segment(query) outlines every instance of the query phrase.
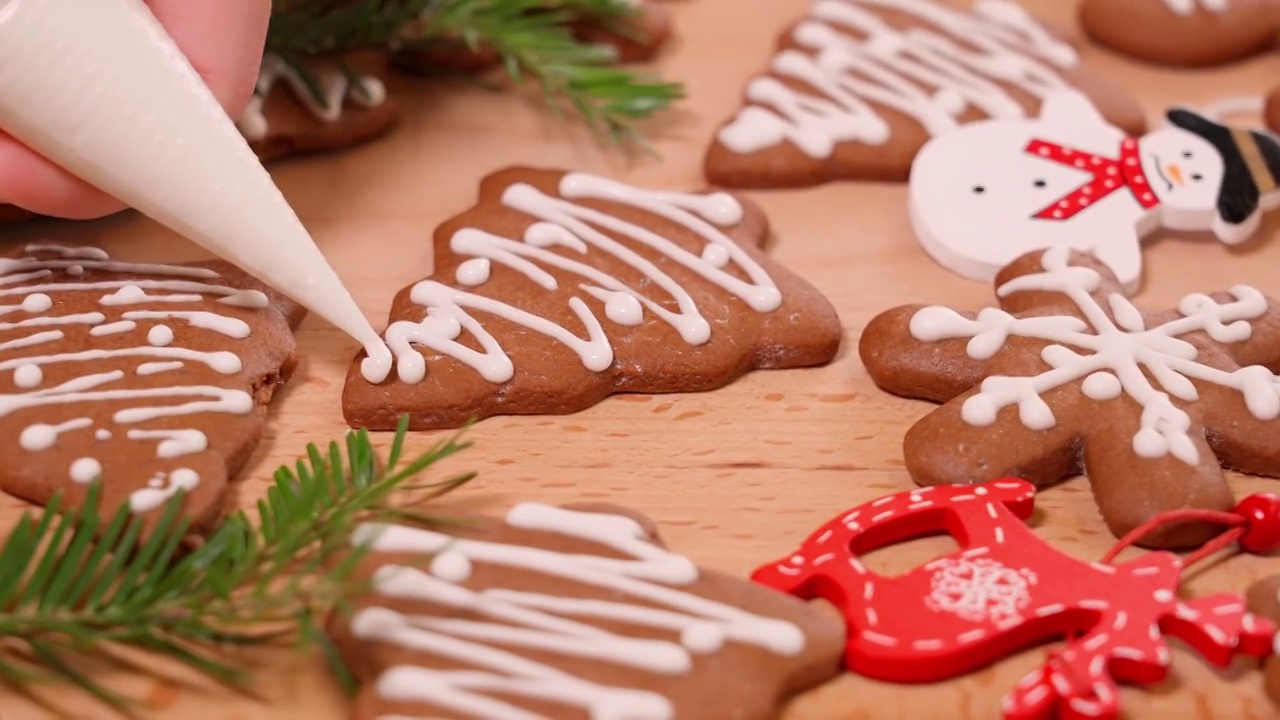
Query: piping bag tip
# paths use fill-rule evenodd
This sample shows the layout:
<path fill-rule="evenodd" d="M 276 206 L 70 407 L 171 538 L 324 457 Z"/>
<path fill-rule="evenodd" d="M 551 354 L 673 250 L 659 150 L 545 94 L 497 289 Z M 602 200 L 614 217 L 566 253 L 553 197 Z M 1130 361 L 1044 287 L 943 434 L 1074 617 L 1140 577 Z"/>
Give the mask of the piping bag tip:
<path fill-rule="evenodd" d="M 0 128 L 82 179 L 232 263 L 357 339 L 367 352 L 361 372 L 371 383 L 384 381 L 394 365 L 393 354 L 368 321 L 230 117 L 142 0 L 0 0 Z"/>

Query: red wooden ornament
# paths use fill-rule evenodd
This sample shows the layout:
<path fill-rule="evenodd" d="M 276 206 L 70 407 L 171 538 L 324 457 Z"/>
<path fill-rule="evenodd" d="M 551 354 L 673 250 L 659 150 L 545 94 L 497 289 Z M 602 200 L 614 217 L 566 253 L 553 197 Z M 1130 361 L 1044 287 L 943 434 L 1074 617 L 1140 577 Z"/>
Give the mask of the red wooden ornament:
<path fill-rule="evenodd" d="M 1271 652 L 1276 626 L 1246 612 L 1242 596 L 1224 593 L 1182 602 L 1177 595 L 1183 563 L 1173 553 L 1153 552 L 1123 564 L 1086 563 L 1063 554 L 1039 538 L 1024 524 L 1034 507 L 1034 486 L 1022 480 L 1006 479 L 978 485 L 922 488 L 878 499 L 839 516 L 818 529 L 795 554 L 756 570 L 752 580 L 805 599 L 821 597 L 833 603 L 846 618 L 848 636 L 845 660 L 848 669 L 873 678 L 898 682 L 932 682 L 965 674 L 1037 643 L 1070 638 L 1041 668 L 1024 678 L 1003 702 L 1006 720 L 1113 719 L 1120 714 L 1116 682 L 1155 683 L 1165 678 L 1171 658 L 1163 636 L 1177 636 L 1213 663 L 1226 666 L 1236 654 L 1264 657 Z M 857 557 L 873 550 L 923 536 L 949 533 L 962 549 L 898 576 L 886 577 L 869 571 Z M 1266 503 L 1251 503 L 1248 508 L 1258 511 Z"/>

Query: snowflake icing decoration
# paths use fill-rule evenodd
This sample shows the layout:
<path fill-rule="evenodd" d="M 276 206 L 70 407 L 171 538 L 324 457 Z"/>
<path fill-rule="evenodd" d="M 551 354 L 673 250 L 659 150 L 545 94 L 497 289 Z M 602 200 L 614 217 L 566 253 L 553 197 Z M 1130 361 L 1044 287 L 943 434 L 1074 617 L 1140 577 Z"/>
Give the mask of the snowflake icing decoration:
<path fill-rule="evenodd" d="M 1041 394 L 1081 379 L 1083 394 L 1101 402 L 1126 395 L 1142 407 L 1140 426 L 1131 443 L 1140 457 L 1157 458 L 1168 454 L 1190 465 L 1200 461 L 1190 434 L 1191 417 L 1173 404 L 1172 397 L 1189 403 L 1199 399 L 1193 379 L 1240 392 L 1250 412 L 1260 421 L 1280 418 L 1280 383 L 1269 369 L 1256 365 L 1228 372 L 1199 363 L 1195 346 L 1178 336 L 1200 330 L 1219 343 L 1241 343 L 1252 335 L 1251 321 L 1267 313 L 1268 299 L 1251 286 L 1237 285 L 1228 290 L 1235 300 L 1220 304 L 1207 294 L 1188 294 L 1178 304 L 1179 318 L 1148 328 L 1142 312 L 1117 292 L 1106 297 L 1106 310 L 1094 295 L 1103 278 L 1092 268 L 1069 265 L 1069 248 L 1046 250 L 1041 261 L 1043 272 L 1018 277 L 997 288 L 999 298 L 1021 291 L 1056 292 L 1068 298 L 1083 316 L 1058 315 L 1018 318 L 999 308 L 988 307 L 971 320 L 949 308 L 934 306 L 921 309 L 911 318 L 910 329 L 915 337 L 926 342 L 969 337 L 966 352 L 971 359 L 986 360 L 1001 350 L 1010 336 L 1049 341 L 1040 356 L 1051 368 L 1033 377 L 989 376 L 962 406 L 962 419 L 975 426 L 994 424 L 999 410 L 1017 404 L 1021 422 L 1032 431 L 1054 427 L 1056 419 Z"/>
<path fill-rule="evenodd" d="M 997 622 L 1017 615 L 1029 605 L 1031 600 L 1030 587 L 1037 582 L 1036 574 L 1026 569 L 1013 569 L 997 561 L 988 559 L 948 559 L 943 561 L 931 577 L 931 594 L 925 599 L 928 608 L 937 612 L 951 613 L 975 623 L 985 622 L 989 619 Z"/>

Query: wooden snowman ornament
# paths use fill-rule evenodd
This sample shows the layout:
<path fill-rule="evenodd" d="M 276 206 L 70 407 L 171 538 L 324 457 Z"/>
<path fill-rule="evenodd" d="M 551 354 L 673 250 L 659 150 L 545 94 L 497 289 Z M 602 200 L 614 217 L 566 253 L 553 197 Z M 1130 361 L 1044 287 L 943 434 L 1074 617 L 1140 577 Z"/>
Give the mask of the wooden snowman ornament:
<path fill-rule="evenodd" d="M 919 242 L 937 262 L 962 276 L 989 282 L 999 270 L 1029 250 L 1063 246 L 1092 253 L 1113 269 L 1128 291 L 1136 287 L 1141 275 L 1141 240 L 1159 228 L 1177 231 L 1208 231 L 1226 245 L 1240 244 L 1256 232 L 1263 213 L 1279 204 L 1280 144 L 1272 135 L 1222 125 L 1186 109 L 1167 112 L 1168 125 L 1135 139 L 1106 122 L 1087 98 L 1075 92 L 1063 92 L 1047 99 L 1038 118 L 993 120 L 968 124 L 933 138 L 915 158 L 909 182 L 909 214 Z"/>

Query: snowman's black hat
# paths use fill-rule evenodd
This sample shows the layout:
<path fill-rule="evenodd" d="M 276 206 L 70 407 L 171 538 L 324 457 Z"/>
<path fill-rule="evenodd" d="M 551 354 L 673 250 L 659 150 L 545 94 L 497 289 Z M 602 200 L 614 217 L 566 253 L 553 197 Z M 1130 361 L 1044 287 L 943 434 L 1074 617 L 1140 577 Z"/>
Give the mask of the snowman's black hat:
<path fill-rule="evenodd" d="M 1195 112 L 1184 109 L 1172 109 L 1167 114 L 1167 119 L 1175 126 L 1202 137 L 1217 149 L 1224 163 L 1224 177 L 1217 198 L 1217 211 L 1222 220 L 1233 225 L 1244 223 L 1259 210 L 1261 197 L 1280 189 L 1280 142 L 1271 135 L 1251 130 L 1231 127 L 1211 120 Z"/>

